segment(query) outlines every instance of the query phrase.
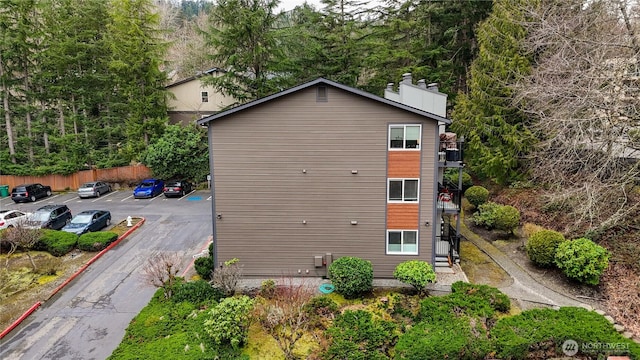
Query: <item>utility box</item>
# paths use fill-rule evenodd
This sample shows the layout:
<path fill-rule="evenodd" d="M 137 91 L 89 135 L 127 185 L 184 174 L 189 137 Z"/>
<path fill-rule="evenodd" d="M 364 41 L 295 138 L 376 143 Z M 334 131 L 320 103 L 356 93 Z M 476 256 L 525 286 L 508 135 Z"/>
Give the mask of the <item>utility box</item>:
<path fill-rule="evenodd" d="M 314 257 L 314 265 L 316 268 L 320 268 L 323 267 L 324 263 L 324 257 L 321 255 L 317 255 L 315 256 Z"/>

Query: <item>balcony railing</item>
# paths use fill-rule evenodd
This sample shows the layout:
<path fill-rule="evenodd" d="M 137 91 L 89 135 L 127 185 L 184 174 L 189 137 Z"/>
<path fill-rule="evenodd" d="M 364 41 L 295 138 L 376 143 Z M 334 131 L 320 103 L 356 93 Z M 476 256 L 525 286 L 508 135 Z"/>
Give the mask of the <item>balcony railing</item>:
<path fill-rule="evenodd" d="M 438 197 L 437 201 L 438 207 L 441 211 L 446 212 L 459 212 L 461 208 L 461 201 L 463 193 L 457 186 L 449 182 L 445 182 L 445 185 L 438 183 Z"/>
<path fill-rule="evenodd" d="M 447 256 L 449 263 L 451 264 L 459 262 L 460 258 L 460 246 L 461 236 L 456 234 L 455 228 L 451 226 L 448 226 L 443 234 L 437 237 L 436 242 L 436 256 Z"/>

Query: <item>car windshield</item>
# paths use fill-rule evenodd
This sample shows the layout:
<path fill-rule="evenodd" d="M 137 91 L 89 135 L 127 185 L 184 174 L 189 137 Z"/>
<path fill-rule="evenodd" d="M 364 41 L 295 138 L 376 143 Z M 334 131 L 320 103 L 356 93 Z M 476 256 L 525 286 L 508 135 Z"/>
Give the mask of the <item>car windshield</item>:
<path fill-rule="evenodd" d="M 141 189 L 142 188 L 153 187 L 154 185 L 154 183 L 152 182 L 144 182 L 140 184 Z"/>
<path fill-rule="evenodd" d="M 76 224 L 85 224 L 91 222 L 92 216 L 91 214 L 80 214 L 78 215 L 72 219 L 71 223 Z"/>
<path fill-rule="evenodd" d="M 32 217 L 32 220 L 41 222 L 48 221 L 51 213 L 48 211 L 38 211 L 34 213 Z"/>
<path fill-rule="evenodd" d="M 26 188 L 24 187 L 16 187 L 16 188 L 12 190 L 15 192 L 25 192 L 26 190 Z"/>
<path fill-rule="evenodd" d="M 92 188 L 94 187 L 94 183 L 86 183 L 82 185 L 81 188 Z"/>
<path fill-rule="evenodd" d="M 166 184 L 167 187 L 178 187 L 180 186 L 180 182 L 171 182 Z"/>

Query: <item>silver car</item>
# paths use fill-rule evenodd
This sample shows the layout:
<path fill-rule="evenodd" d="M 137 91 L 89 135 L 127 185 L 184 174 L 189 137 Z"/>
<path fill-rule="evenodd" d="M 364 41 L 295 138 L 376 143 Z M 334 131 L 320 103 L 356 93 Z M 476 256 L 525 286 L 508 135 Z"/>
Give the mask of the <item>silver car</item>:
<path fill-rule="evenodd" d="M 110 192 L 112 190 L 110 184 L 100 181 L 95 182 L 88 182 L 81 185 L 77 193 L 80 198 L 95 197 L 99 197 L 103 194 Z"/>

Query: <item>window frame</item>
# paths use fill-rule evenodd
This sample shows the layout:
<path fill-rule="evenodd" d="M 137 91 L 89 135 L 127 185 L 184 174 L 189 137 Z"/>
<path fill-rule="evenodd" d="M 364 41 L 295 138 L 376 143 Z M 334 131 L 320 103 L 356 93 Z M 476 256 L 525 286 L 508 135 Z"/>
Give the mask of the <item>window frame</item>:
<path fill-rule="evenodd" d="M 387 203 L 401 203 L 418 204 L 420 201 L 420 178 L 387 178 Z M 415 200 L 406 200 L 405 193 L 406 185 L 406 181 L 417 181 L 416 196 Z M 395 199 L 393 200 L 390 198 L 391 194 L 391 181 L 402 181 L 402 191 L 401 189 L 402 199 L 400 200 Z"/>
<path fill-rule="evenodd" d="M 421 151 L 422 128 L 422 124 L 389 124 L 388 129 L 388 141 L 387 143 L 389 151 Z M 407 148 L 407 127 L 418 127 L 419 131 L 416 148 Z M 403 131 L 403 147 L 392 147 L 392 142 L 393 140 L 391 136 L 391 129 L 397 129 L 402 127 Z"/>
<path fill-rule="evenodd" d="M 209 101 L 209 95 L 208 91 L 201 91 L 201 102 L 204 103 L 208 103 Z"/>
<path fill-rule="evenodd" d="M 386 236 L 386 242 L 385 247 L 386 255 L 419 255 L 419 229 L 387 229 Z M 391 233 L 401 233 L 401 244 L 400 242 L 401 250 L 399 251 L 391 251 L 389 247 L 390 247 L 389 241 Z M 405 241 L 404 242 L 405 236 L 407 232 L 415 233 L 415 251 L 404 251 Z"/>

